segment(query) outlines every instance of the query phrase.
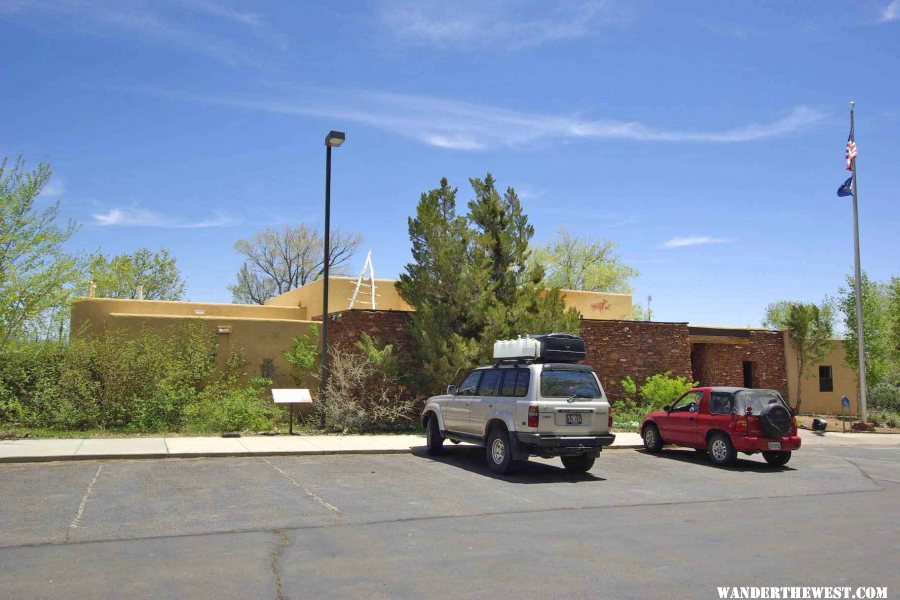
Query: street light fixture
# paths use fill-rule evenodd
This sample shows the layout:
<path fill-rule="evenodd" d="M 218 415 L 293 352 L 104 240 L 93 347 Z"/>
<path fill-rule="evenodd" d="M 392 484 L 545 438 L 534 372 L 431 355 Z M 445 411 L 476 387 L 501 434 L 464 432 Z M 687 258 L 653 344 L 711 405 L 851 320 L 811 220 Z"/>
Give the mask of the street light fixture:
<path fill-rule="evenodd" d="M 331 155 L 333 147 L 339 147 L 345 140 L 345 132 L 331 130 L 325 138 L 326 152 L 325 207 L 324 242 L 323 272 L 322 335 L 320 390 L 319 398 L 323 408 L 327 400 L 327 388 L 329 369 L 328 338 L 328 328 L 329 318 L 328 309 L 330 258 L 330 199 L 331 177 Z M 325 423 L 325 415 L 323 410 L 320 414 L 320 425 L 324 427 Z"/>

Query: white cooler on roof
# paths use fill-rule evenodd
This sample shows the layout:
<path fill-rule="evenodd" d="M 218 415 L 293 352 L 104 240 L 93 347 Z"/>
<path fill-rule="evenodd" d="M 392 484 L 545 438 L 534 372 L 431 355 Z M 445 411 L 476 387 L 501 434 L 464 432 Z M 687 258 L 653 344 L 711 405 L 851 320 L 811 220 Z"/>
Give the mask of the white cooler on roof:
<path fill-rule="evenodd" d="M 512 340 L 500 340 L 495 342 L 494 346 L 493 355 L 495 360 L 518 359 L 537 359 L 540 355 L 540 344 L 539 340 L 532 338 L 520 338 Z"/>

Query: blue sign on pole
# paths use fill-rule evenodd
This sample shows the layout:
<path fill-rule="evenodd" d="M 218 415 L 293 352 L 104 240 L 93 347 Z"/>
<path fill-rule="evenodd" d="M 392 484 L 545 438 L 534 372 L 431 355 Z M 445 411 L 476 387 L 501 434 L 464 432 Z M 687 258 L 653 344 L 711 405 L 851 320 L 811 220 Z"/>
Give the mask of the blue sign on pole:
<path fill-rule="evenodd" d="M 841 400 L 842 406 L 844 408 L 849 408 L 850 404 L 850 400 L 847 396 L 843 396 Z"/>

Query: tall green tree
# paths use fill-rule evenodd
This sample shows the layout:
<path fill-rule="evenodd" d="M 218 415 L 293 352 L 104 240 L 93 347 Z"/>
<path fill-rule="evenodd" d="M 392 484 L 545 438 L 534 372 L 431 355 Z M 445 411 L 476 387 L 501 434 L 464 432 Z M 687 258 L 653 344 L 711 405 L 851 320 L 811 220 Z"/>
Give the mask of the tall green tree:
<path fill-rule="evenodd" d="M 797 396 L 795 405 L 799 413 L 802 403 L 802 379 L 809 367 L 825 358 L 832 347 L 832 339 L 834 335 L 834 318 L 832 306 L 827 302 L 817 305 L 810 303 L 783 301 L 768 306 L 764 322 L 765 326 L 787 331 L 798 364 L 797 377 Z"/>
<path fill-rule="evenodd" d="M 95 282 L 95 292 L 98 297 L 122 299 L 137 299 L 138 286 L 143 286 L 143 299 L 176 301 L 184 299 L 186 284 L 175 259 L 165 247 L 156 253 L 147 248 L 142 248 L 132 253 L 108 257 L 99 252 L 90 258 L 88 269 L 88 277 Z"/>
<path fill-rule="evenodd" d="M 570 234 L 565 228 L 561 227 L 556 237 L 546 245 L 535 245 L 530 261 L 542 265 L 546 272 L 546 281 L 550 286 L 568 289 L 617 293 L 629 293 L 633 291 L 630 281 L 640 275 L 637 270 L 623 263 L 622 258 L 615 253 L 616 244 L 608 239 L 594 239 Z"/>
<path fill-rule="evenodd" d="M 74 292 L 74 283 L 78 277 L 76 261 L 64 252 L 62 246 L 78 229 L 73 220 L 59 226 L 59 202 L 54 203 L 40 210 L 36 204 L 42 190 L 53 175 L 48 165 L 40 164 L 32 171 L 27 170 L 23 159 L 19 158 L 11 168 L 6 167 L 8 162 L 5 157 L 0 163 L 0 352 L 11 342 L 24 336 L 29 330 L 40 327 L 46 322 L 50 313 L 67 304 Z"/>
<path fill-rule="evenodd" d="M 534 233 L 513 187 L 501 195 L 489 173 L 484 179 L 470 179 L 475 196 L 468 204 L 469 211 L 466 217 L 457 213 L 456 190 L 443 178 L 439 187 L 422 194 L 414 216 L 408 221 L 414 261 L 408 264 L 397 285 L 400 296 L 415 309 L 410 325 L 413 359 L 423 376 L 418 387 L 421 392 L 432 392 L 455 380 L 476 362 L 489 358 L 494 340 L 529 333 L 552 331 L 578 331 L 578 313 L 566 307 L 558 289 L 548 288 L 543 282 L 542 268 L 528 268 L 529 243 Z"/>
<path fill-rule="evenodd" d="M 870 279 L 866 273 L 862 272 L 860 277 L 863 312 L 863 328 L 867 385 L 870 389 L 882 382 L 891 370 L 894 357 L 891 336 L 892 327 L 890 286 Z M 837 302 L 843 316 L 843 321 L 847 334 L 844 340 L 847 364 L 854 370 L 858 370 L 858 334 L 855 297 L 855 281 L 853 275 L 847 275 L 846 279 L 847 285 L 839 290 Z"/>

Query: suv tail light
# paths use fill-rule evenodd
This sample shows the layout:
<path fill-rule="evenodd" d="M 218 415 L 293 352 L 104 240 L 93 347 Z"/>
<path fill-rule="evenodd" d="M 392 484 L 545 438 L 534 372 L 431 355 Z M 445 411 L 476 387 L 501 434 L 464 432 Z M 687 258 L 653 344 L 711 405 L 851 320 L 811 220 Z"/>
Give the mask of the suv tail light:
<path fill-rule="evenodd" d="M 611 429 L 613 428 L 613 414 L 611 410 L 610 409 L 608 416 L 608 428 Z"/>
<path fill-rule="evenodd" d="M 527 423 L 528 427 L 532 427 L 537 428 L 538 426 L 538 418 L 539 420 L 538 407 L 536 406 L 529 406 L 528 411 Z"/>
<path fill-rule="evenodd" d="M 746 418 L 744 419 L 739 419 L 735 422 L 734 427 L 734 431 L 738 433 L 748 433 L 748 422 Z"/>

